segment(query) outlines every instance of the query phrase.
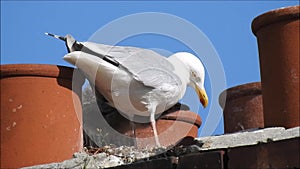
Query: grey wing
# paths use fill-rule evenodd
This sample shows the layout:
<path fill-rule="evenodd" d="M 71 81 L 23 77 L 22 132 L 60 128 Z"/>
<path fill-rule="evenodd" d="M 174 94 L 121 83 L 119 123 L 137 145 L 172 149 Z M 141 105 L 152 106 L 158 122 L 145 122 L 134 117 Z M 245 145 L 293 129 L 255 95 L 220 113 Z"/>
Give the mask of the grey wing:
<path fill-rule="evenodd" d="M 174 67 L 167 59 L 155 52 L 151 50 L 133 47 L 117 46 L 111 46 L 102 44 L 98 44 L 90 42 L 84 42 L 83 45 L 93 51 L 101 55 L 111 57 L 131 73 L 132 73 L 135 79 L 142 82 L 144 85 L 156 88 L 160 88 L 162 84 L 165 84 L 179 86 L 181 85 L 181 80 L 177 75 L 173 73 Z"/>

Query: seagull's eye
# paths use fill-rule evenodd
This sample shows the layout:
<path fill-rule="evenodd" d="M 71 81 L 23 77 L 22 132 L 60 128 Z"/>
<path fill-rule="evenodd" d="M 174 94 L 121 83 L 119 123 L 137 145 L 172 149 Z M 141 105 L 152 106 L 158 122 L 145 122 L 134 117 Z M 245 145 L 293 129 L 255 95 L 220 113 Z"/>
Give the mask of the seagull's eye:
<path fill-rule="evenodd" d="M 195 72 L 191 72 L 193 77 L 196 78 L 196 73 Z"/>
<path fill-rule="evenodd" d="M 192 78 L 194 82 L 200 82 L 201 80 L 199 76 L 198 77 L 196 73 L 192 71 L 191 74 L 192 74 Z"/>

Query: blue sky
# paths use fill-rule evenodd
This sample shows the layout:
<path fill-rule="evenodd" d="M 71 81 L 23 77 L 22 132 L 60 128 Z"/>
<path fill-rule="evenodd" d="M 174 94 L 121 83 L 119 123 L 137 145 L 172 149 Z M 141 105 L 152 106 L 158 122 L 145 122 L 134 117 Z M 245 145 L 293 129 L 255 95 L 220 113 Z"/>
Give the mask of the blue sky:
<path fill-rule="evenodd" d="M 171 14 L 187 21 L 203 32 L 214 47 L 222 64 L 226 81 L 226 86 L 224 89 L 249 82 L 260 81 L 258 54 L 256 39 L 251 30 L 251 23 L 254 18 L 259 15 L 270 10 L 286 6 L 299 5 L 298 1 L 233 1 L 227 2 L 221 1 L 161 2 L 157 1 L 151 2 L 129 2 L 125 1 L 115 2 L 91 1 L 87 2 L 79 1 L 67 1 L 63 2 L 55 1 L 48 1 L 44 2 L 38 1 L 1 1 L 1 64 L 24 63 L 56 64 L 60 65 L 72 66 L 61 59 L 67 52 L 63 43 L 44 35 L 44 31 L 61 35 L 71 34 L 80 41 L 86 41 L 97 31 L 109 23 L 119 18 L 133 14 L 147 12 L 153 12 Z M 126 38 L 119 42 L 118 45 L 126 45 L 147 48 L 154 48 L 166 50 L 170 52 L 184 51 L 193 52 L 188 46 L 176 40 L 166 36 L 151 34 L 145 34 Z M 192 110 L 197 112 L 202 117 L 203 123 L 198 134 L 202 136 L 223 133 L 223 121 L 218 119 L 214 121 L 215 125 L 206 122 L 207 115 L 215 111 L 221 114 L 221 108 L 214 102 L 216 109 L 204 109 L 190 104 Z M 214 77 L 214 70 L 210 67 L 205 86 L 207 87 L 209 97 L 218 97 L 218 93 L 212 94 L 211 83 L 210 79 Z M 184 100 L 191 100 L 195 98 L 193 92 L 189 91 Z M 208 56 L 199 56 L 201 60 L 209 60 Z M 203 128 L 208 125 L 216 126 L 209 130 Z M 121 27 L 116 30 L 121 32 L 127 28 Z M 192 104 L 199 104 L 199 102 L 193 102 Z M 130 24 L 129 28 L 135 26 Z"/>

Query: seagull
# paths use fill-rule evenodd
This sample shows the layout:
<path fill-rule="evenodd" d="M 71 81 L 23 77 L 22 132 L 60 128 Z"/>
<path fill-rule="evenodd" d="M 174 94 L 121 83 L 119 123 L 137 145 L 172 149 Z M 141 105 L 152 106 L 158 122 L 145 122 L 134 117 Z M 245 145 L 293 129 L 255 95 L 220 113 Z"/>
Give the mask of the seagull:
<path fill-rule="evenodd" d="M 96 90 L 101 93 L 111 106 L 115 107 L 119 112 L 133 118 L 134 115 L 150 117 L 151 126 L 153 130 L 156 146 L 160 147 L 160 144 L 156 127 L 155 117 L 174 105 L 184 96 L 187 86 L 193 87 L 199 97 L 200 102 L 204 108 L 208 105 L 208 98 L 204 87 L 205 73 L 204 67 L 201 61 L 193 54 L 185 52 L 180 52 L 173 54 L 167 58 L 151 50 L 141 48 L 125 46 L 113 46 L 91 42 L 78 42 L 69 34 L 64 37 L 48 33 L 45 34 L 64 41 L 69 52 L 62 58 L 80 69 L 90 82 L 94 84 Z"/>

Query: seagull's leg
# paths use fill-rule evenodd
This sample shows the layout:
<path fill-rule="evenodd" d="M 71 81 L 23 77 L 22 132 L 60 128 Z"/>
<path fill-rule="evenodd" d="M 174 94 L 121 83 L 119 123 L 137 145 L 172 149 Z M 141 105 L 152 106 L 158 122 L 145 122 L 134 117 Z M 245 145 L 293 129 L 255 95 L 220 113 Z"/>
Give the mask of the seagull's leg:
<path fill-rule="evenodd" d="M 136 145 L 136 135 L 135 128 L 134 117 L 134 113 L 133 115 L 129 115 L 129 119 L 132 132 L 131 138 L 132 136 L 133 139 L 133 143 L 135 147 Z"/>
<path fill-rule="evenodd" d="M 135 136 L 135 126 L 134 119 L 134 115 L 130 115 L 129 117 L 131 129 L 132 131 L 132 135 L 135 139 L 136 134 Z"/>
<path fill-rule="evenodd" d="M 154 105 L 150 106 L 149 110 L 150 112 L 150 120 L 154 134 L 155 142 L 156 142 L 156 146 L 161 147 L 159 140 L 157 131 L 156 127 L 155 114 L 155 107 L 157 106 L 152 106 Z"/>

